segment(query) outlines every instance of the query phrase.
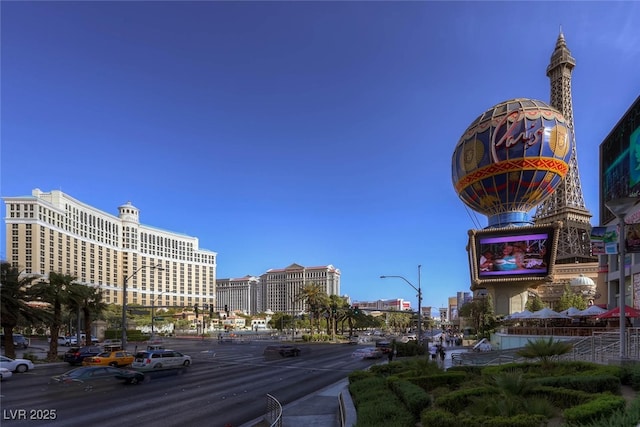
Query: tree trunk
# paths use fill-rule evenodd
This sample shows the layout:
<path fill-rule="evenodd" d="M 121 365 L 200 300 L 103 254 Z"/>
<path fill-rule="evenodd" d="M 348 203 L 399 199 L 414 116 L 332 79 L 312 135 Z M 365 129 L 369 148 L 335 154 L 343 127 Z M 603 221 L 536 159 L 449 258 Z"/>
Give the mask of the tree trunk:
<path fill-rule="evenodd" d="M 8 326 L 6 325 L 3 327 L 5 352 L 3 353 L 8 357 L 14 359 L 16 358 L 13 336 L 13 328 L 16 326 Z"/>
<path fill-rule="evenodd" d="M 84 319 L 83 318 L 84 324 L 84 331 L 86 339 L 86 345 L 91 345 L 93 344 L 91 340 L 92 336 L 91 331 L 91 325 L 92 321 L 91 320 L 90 311 L 88 307 L 85 306 L 82 308 Z"/>
<path fill-rule="evenodd" d="M 61 323 L 61 306 L 60 302 L 56 300 L 54 304 L 54 310 L 52 322 L 50 329 L 51 339 L 48 353 L 47 354 L 47 361 L 53 362 L 58 360 L 58 342 L 57 338 L 59 334 Z"/>

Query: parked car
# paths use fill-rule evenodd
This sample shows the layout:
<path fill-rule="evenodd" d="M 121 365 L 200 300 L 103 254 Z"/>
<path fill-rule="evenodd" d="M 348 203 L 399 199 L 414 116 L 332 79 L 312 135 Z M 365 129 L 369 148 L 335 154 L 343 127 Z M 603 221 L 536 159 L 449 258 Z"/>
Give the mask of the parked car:
<path fill-rule="evenodd" d="M 105 350 L 108 348 L 112 348 L 116 347 L 121 348 L 123 342 L 119 339 L 106 339 L 102 342 L 102 346 L 106 349 Z"/>
<path fill-rule="evenodd" d="M 29 342 L 23 335 L 19 334 L 13 334 L 13 343 L 15 348 L 24 348 L 24 349 L 28 348 L 29 344 Z M 4 346 L 5 344 L 4 334 L 0 335 L 0 346 Z"/>
<path fill-rule="evenodd" d="M 392 351 L 392 343 L 388 341 L 384 340 L 378 340 L 380 341 L 376 341 L 375 347 L 379 348 L 382 352 L 383 353 L 388 353 Z"/>
<path fill-rule="evenodd" d="M 68 350 L 64 355 L 63 360 L 73 366 L 74 365 L 82 364 L 84 358 L 89 357 L 95 356 L 102 353 L 102 349 L 98 346 L 86 346 L 82 347 L 73 347 Z"/>
<path fill-rule="evenodd" d="M 23 373 L 29 370 L 34 369 L 34 365 L 32 361 L 27 359 L 12 359 L 8 357 L 4 356 L 0 356 L 0 367 L 8 369 L 13 372 Z"/>
<path fill-rule="evenodd" d="M 290 345 L 270 345 L 265 348 L 263 355 L 266 357 L 271 357 L 275 356 L 286 357 L 298 357 L 301 351 L 300 348 Z"/>
<path fill-rule="evenodd" d="M 367 359 L 378 359 L 383 357 L 383 352 L 379 348 L 371 347 L 362 347 L 364 348 L 359 348 L 354 351 L 351 355 L 352 358 Z"/>
<path fill-rule="evenodd" d="M 109 351 L 103 352 L 95 356 L 85 357 L 82 363 L 84 367 L 85 366 L 93 365 L 94 366 L 104 366 L 123 367 L 131 364 L 134 360 L 134 355 L 130 353 L 125 351 L 120 350 L 118 351 Z"/>
<path fill-rule="evenodd" d="M 77 336 L 78 335 L 72 335 L 65 337 L 66 339 L 66 344 L 64 345 L 70 346 L 74 346 L 78 345 Z M 84 345 L 89 345 L 86 341 L 86 336 L 85 334 L 81 334 L 81 344 Z M 97 344 L 99 341 L 96 337 L 92 336 L 91 337 L 91 344 Z"/>
<path fill-rule="evenodd" d="M 0 381 L 2 381 L 11 377 L 12 376 L 12 372 L 6 368 L 0 368 Z"/>
<path fill-rule="evenodd" d="M 168 369 L 184 367 L 188 367 L 191 363 L 191 357 L 174 350 L 166 349 L 159 350 L 149 350 L 136 353 L 135 359 L 131 365 L 131 367 L 137 370 L 147 371 L 164 369 Z"/>
<path fill-rule="evenodd" d="M 86 366 L 84 367 L 76 368 L 65 373 L 51 378 L 54 384 L 67 385 L 79 385 L 84 386 L 84 390 L 88 391 L 99 385 L 122 381 L 131 384 L 137 384 L 143 382 L 145 378 L 144 374 L 140 372 L 107 366 Z"/>
<path fill-rule="evenodd" d="M 58 336 L 57 341 L 58 346 L 67 346 L 67 338 L 64 336 Z M 48 337 L 48 341 L 50 344 L 51 340 L 51 337 Z"/>

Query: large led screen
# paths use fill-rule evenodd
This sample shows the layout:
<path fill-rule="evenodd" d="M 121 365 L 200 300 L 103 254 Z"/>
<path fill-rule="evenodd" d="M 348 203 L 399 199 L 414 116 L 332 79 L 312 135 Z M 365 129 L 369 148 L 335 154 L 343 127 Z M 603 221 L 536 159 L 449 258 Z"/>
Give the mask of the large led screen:
<path fill-rule="evenodd" d="M 629 196 L 640 195 L 640 96 L 634 103 L 605 139 L 600 146 L 600 166 L 601 170 L 600 191 L 601 204 L 600 209 L 600 219 L 602 225 L 614 220 L 614 215 L 604 206 L 608 201 Z"/>
<path fill-rule="evenodd" d="M 472 282 L 476 285 L 514 281 L 519 282 L 523 281 L 538 282 L 549 280 L 552 274 L 557 248 L 557 239 L 559 231 L 559 225 L 532 226 L 477 230 L 472 230 L 468 233 L 470 237 L 469 248 Z"/>

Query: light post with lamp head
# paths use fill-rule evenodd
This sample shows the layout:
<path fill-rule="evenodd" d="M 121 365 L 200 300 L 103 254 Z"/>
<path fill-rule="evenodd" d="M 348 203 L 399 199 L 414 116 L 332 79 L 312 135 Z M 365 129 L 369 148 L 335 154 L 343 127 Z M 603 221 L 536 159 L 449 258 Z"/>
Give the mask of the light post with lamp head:
<path fill-rule="evenodd" d="M 158 264 L 155 265 L 142 265 L 137 269 L 129 276 L 125 276 L 123 284 L 123 292 L 122 315 L 122 321 L 121 328 L 122 326 L 121 342 L 122 348 L 126 350 L 127 338 L 126 319 L 127 309 L 127 288 L 128 280 L 135 276 L 139 271 L 145 268 L 157 269 L 161 271 L 165 270 Z"/>
<path fill-rule="evenodd" d="M 421 265 L 418 265 L 418 287 L 415 286 L 408 280 L 405 277 L 397 275 L 384 275 L 380 276 L 381 279 L 392 278 L 398 278 L 403 280 L 419 293 L 417 295 L 418 299 L 418 328 L 417 335 L 418 343 L 422 346 L 422 318 L 421 309 L 422 303 L 421 280 Z"/>
<path fill-rule="evenodd" d="M 625 217 L 627 213 L 640 199 L 637 197 L 622 197 L 624 198 L 615 199 L 605 203 L 605 206 L 617 217 L 619 230 L 618 239 L 618 247 L 619 265 L 618 269 L 619 273 L 619 322 L 620 335 L 619 339 L 620 353 L 620 358 L 625 359 L 627 355 L 626 348 L 626 291 L 625 268 Z"/>
<path fill-rule="evenodd" d="M 164 294 L 164 290 L 154 299 L 152 299 L 151 304 L 151 336 L 153 339 L 155 332 L 154 333 L 155 318 L 155 301 L 157 301 Z"/>

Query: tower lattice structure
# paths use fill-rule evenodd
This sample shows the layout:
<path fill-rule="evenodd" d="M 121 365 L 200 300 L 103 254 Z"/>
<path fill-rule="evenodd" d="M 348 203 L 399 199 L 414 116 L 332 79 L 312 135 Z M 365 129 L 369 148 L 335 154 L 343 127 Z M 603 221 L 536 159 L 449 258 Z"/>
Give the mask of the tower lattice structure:
<path fill-rule="evenodd" d="M 569 169 L 565 178 L 552 195 L 537 207 L 534 217 L 534 224 L 540 224 L 561 221 L 563 225 L 560 231 L 556 264 L 578 263 L 593 262 L 598 260 L 591 253 L 590 233 L 592 227 L 590 222 L 592 215 L 585 205 L 578 168 L 576 143 L 574 143 L 569 161 Z M 551 88 L 550 105 L 562 113 L 567 121 L 575 141 L 575 133 L 572 104 L 571 75 L 576 62 L 566 44 L 562 30 L 559 35 L 546 73 L 550 80 Z"/>

